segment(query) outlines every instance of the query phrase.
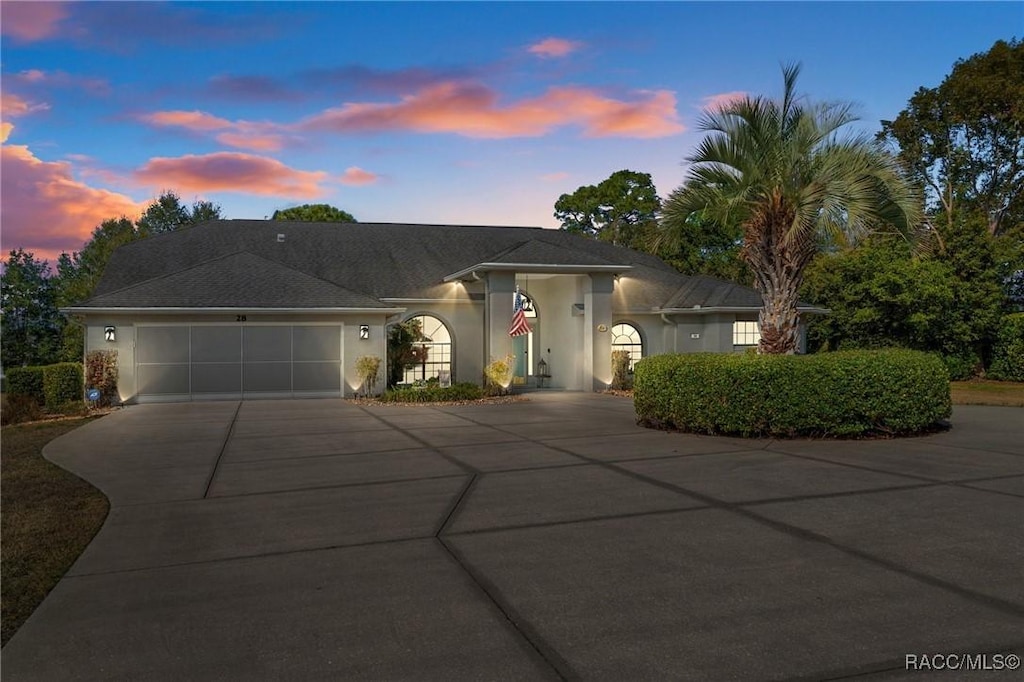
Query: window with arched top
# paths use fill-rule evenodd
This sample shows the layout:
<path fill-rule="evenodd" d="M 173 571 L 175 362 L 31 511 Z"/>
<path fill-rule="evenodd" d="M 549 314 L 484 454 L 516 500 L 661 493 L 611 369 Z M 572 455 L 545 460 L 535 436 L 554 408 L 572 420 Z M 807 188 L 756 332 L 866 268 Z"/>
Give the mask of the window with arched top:
<path fill-rule="evenodd" d="M 452 374 L 453 343 L 451 334 L 447 326 L 439 318 L 426 314 L 410 317 L 420 323 L 420 329 L 427 340 L 416 343 L 425 347 L 426 351 L 424 362 L 406 370 L 403 379 L 405 383 L 413 383 L 417 381 L 427 381 L 434 378 L 441 378 L 441 373 L 446 373 L 449 380 L 454 381 Z"/>
<path fill-rule="evenodd" d="M 630 359 L 629 369 L 632 371 L 636 362 L 643 358 L 643 345 L 642 338 L 638 329 L 629 323 L 624 322 L 613 325 L 611 329 L 611 341 L 612 351 L 626 351 L 630 353 L 629 359 Z"/>

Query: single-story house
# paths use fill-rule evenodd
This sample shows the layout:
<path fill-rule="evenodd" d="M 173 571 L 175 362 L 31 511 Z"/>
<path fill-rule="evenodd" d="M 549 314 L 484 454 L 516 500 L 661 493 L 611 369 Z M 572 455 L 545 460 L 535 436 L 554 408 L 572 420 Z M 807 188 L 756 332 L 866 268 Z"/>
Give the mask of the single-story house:
<path fill-rule="evenodd" d="M 663 352 L 734 352 L 757 344 L 760 297 L 753 289 L 703 276 L 684 276 L 654 256 L 561 231 L 536 228 L 396 224 L 351 224 L 240 220 L 218 220 L 140 240 L 116 249 L 91 299 L 65 311 L 85 327 L 85 350 L 110 349 L 118 351 L 118 391 L 125 402 L 282 397 L 352 396 L 361 389 L 355 361 L 362 356 L 386 357 L 388 326 L 416 317 L 429 341 L 426 362 L 407 372 L 406 381 L 439 376 L 457 382 L 480 382 L 489 361 L 514 356 L 515 385 L 591 391 L 606 388 L 612 380 L 611 351 L 628 349 L 632 361 Z M 513 338 L 508 334 L 518 287 L 531 331 Z"/>

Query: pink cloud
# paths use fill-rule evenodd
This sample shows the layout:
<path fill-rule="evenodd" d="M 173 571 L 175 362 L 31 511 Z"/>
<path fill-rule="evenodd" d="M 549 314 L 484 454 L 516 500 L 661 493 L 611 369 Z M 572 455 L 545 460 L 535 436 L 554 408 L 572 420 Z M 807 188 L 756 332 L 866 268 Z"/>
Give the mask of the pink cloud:
<path fill-rule="evenodd" d="M 0 23 L 2 34 L 13 38 L 20 42 L 30 42 L 37 41 L 54 36 L 58 31 L 58 25 L 68 14 L 66 3 L 50 2 L 1 2 L 0 7 Z"/>
<path fill-rule="evenodd" d="M 49 72 L 38 69 L 28 69 L 20 72 L 13 77 L 17 80 L 28 85 L 47 87 L 61 87 L 66 88 L 71 87 L 78 88 L 96 95 L 107 95 L 111 90 L 109 82 L 103 79 L 79 76 L 58 70 Z"/>
<path fill-rule="evenodd" d="M 96 227 L 104 220 L 123 216 L 136 218 L 142 206 L 123 194 L 91 187 L 73 178 L 71 164 L 64 162 L 48 162 L 38 159 L 25 145 L 4 145 L 0 150 L 2 170 L 2 211 L 4 251 L 19 247 L 35 253 L 36 257 L 54 263 L 61 252 L 78 250 Z M 5 135 L 11 130 L 6 123 Z"/>
<path fill-rule="evenodd" d="M 158 126 L 173 127 L 182 127 L 195 131 L 213 131 L 232 127 L 232 122 L 198 110 L 188 111 L 175 110 L 171 111 L 164 111 L 145 114 L 139 117 L 142 121 Z"/>
<path fill-rule="evenodd" d="M 282 136 L 261 134 L 249 132 L 229 133 L 220 134 L 216 136 L 216 140 L 228 146 L 253 151 L 259 151 L 264 152 L 280 150 L 283 146 L 283 141 Z"/>
<path fill-rule="evenodd" d="M 48 104 L 42 103 L 31 103 L 23 98 L 12 93 L 5 92 L 0 94 L 0 116 L 7 118 L 23 116 L 37 111 L 46 110 L 50 108 Z"/>
<path fill-rule="evenodd" d="M 528 46 L 527 51 L 542 58 L 551 58 L 564 57 L 580 48 L 582 43 L 559 38 L 551 37 Z"/>
<path fill-rule="evenodd" d="M 585 135 L 592 137 L 618 136 L 647 138 L 671 135 L 684 131 L 684 127 L 678 120 L 675 96 L 669 91 L 640 92 L 634 101 L 622 101 L 606 97 L 592 90 L 574 87 L 551 88 L 542 96 L 500 106 L 497 92 L 478 84 L 450 82 L 427 87 L 394 103 L 348 103 L 303 120 L 296 126 L 300 129 L 323 130 L 347 133 L 398 130 L 437 133 L 451 133 L 480 138 L 500 138 L 544 135 L 556 127 L 571 125 L 582 127 Z"/>
<path fill-rule="evenodd" d="M 571 177 L 571 174 L 567 172 L 554 172 L 546 174 L 540 176 L 540 180 L 541 179 L 547 182 L 559 182 L 568 178 Z"/>
<path fill-rule="evenodd" d="M 160 127 L 180 127 L 196 132 L 207 133 L 221 131 L 214 138 L 225 145 L 252 151 L 275 151 L 281 149 L 284 143 L 284 137 L 276 132 L 285 129 L 280 125 L 268 122 L 232 121 L 197 110 L 191 111 L 173 110 L 144 114 L 139 117 L 144 122 Z"/>
<path fill-rule="evenodd" d="M 718 110 L 740 101 L 747 97 L 748 93 L 741 91 L 732 91 L 713 95 L 702 98 L 703 108 L 707 110 Z"/>
<path fill-rule="evenodd" d="M 346 169 L 339 181 L 343 184 L 357 186 L 367 185 L 376 183 L 379 179 L 379 175 L 365 170 L 355 166 Z"/>
<path fill-rule="evenodd" d="M 132 174 L 135 180 L 149 187 L 158 188 L 173 187 L 180 191 L 201 193 L 223 191 L 294 198 L 316 198 L 324 193 L 319 183 L 327 179 L 327 173 L 320 171 L 305 171 L 293 169 L 276 160 L 265 157 L 235 152 L 219 152 L 205 155 L 188 155 L 174 158 L 162 157 L 153 158 Z"/>

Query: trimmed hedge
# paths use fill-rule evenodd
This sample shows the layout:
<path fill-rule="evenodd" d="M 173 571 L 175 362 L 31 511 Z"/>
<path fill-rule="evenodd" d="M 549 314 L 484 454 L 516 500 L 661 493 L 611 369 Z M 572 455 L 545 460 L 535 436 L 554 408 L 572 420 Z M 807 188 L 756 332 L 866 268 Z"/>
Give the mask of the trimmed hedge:
<path fill-rule="evenodd" d="M 34 399 L 40 407 L 46 401 L 43 387 L 43 366 L 31 366 L 29 367 L 14 367 L 6 370 L 6 392 L 11 396 L 20 396 Z"/>
<path fill-rule="evenodd" d="M 876 351 L 848 351 L 799 356 L 789 355 L 704 354 L 662 355 L 645 358 L 635 366 L 634 401 L 639 422 L 648 426 L 673 428 L 688 432 L 725 435 L 790 437 L 799 436 L 854 436 L 877 433 L 910 434 L 924 431 L 951 414 L 949 374 L 939 356 L 908 350 Z"/>
<path fill-rule="evenodd" d="M 68 362 L 49 365 L 43 367 L 43 390 L 47 409 L 54 410 L 68 402 L 82 401 L 84 389 L 83 371 L 82 364 Z"/>
<path fill-rule="evenodd" d="M 384 402 L 403 402 L 414 403 L 437 402 L 449 402 L 481 399 L 484 395 L 483 388 L 471 383 L 458 383 L 448 387 L 441 387 L 436 384 L 418 388 L 404 388 L 387 391 L 378 398 Z"/>
<path fill-rule="evenodd" d="M 994 379 L 1024 382 L 1024 312 L 1003 316 L 994 350 L 992 362 L 987 376 Z"/>

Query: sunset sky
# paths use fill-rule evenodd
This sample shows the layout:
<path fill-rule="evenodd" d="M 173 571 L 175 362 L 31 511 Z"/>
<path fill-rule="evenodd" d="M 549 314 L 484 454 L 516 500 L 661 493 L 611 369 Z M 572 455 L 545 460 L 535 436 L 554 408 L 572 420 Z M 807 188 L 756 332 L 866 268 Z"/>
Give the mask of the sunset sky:
<path fill-rule="evenodd" d="M 986 50 L 997 40 L 1024 34 L 1024 6 L 1020 3 L 245 3 L 25 3 L 2 2 L 2 251 L 23 247 L 52 262 L 60 252 L 77 250 L 101 220 L 136 213 L 164 189 L 175 190 L 187 203 L 200 198 L 216 202 L 228 218 L 264 218 L 281 208 L 312 202 L 333 204 L 366 221 L 557 227 L 551 211 L 558 196 L 623 169 L 650 172 L 662 197 L 684 180 L 683 160 L 701 137 L 695 127 L 702 108 L 744 93 L 779 94 L 781 63 L 803 62 L 799 89 L 815 99 L 855 101 L 868 132 L 897 114 L 918 87 L 938 85 L 957 59 Z"/>

